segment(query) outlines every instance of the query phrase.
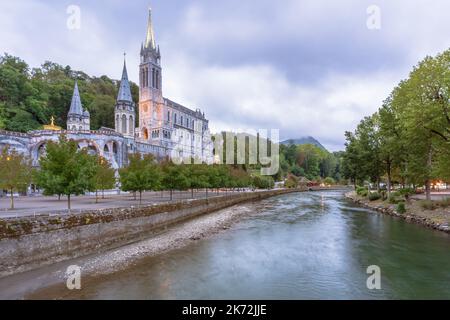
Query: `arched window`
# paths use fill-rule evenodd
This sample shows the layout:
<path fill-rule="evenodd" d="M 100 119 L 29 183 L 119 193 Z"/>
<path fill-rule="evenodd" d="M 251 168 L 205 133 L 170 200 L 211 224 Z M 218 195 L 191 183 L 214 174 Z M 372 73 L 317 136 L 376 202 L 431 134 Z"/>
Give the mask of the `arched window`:
<path fill-rule="evenodd" d="M 130 116 L 129 119 L 129 134 L 132 135 L 134 134 L 133 129 L 134 131 L 134 123 L 133 116 Z"/>
<path fill-rule="evenodd" d="M 177 115 L 175 112 L 174 117 L 174 122 L 176 125 L 177 121 Z"/>
<path fill-rule="evenodd" d="M 116 131 L 120 132 L 120 124 L 119 115 L 116 115 Z"/>
<path fill-rule="evenodd" d="M 122 133 L 127 133 L 127 120 L 126 115 L 122 115 Z"/>

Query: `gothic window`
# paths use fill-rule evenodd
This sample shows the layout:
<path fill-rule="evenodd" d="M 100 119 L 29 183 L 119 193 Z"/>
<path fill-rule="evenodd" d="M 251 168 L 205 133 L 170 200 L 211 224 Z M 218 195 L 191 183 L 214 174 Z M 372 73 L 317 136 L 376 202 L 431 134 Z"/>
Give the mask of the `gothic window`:
<path fill-rule="evenodd" d="M 126 134 L 127 132 L 127 120 L 126 115 L 122 115 L 122 133 Z"/>
<path fill-rule="evenodd" d="M 133 135 L 134 125 L 133 117 L 131 115 L 129 118 L 129 134 L 132 135 Z"/>
<path fill-rule="evenodd" d="M 155 88 L 155 68 L 152 68 L 152 87 Z"/>
<path fill-rule="evenodd" d="M 119 115 L 116 115 L 116 131 L 120 131 L 120 128 Z"/>
<path fill-rule="evenodd" d="M 170 111 L 168 111 L 167 114 L 167 121 L 170 122 Z"/>
<path fill-rule="evenodd" d="M 177 115 L 175 112 L 174 117 L 174 124 L 178 123 L 177 122 Z"/>
<path fill-rule="evenodd" d="M 148 85 L 148 69 L 146 66 L 144 69 L 144 76 L 143 74 L 144 80 L 144 87 L 147 87 Z"/>
<path fill-rule="evenodd" d="M 180 119 L 180 124 L 183 125 L 183 116 L 181 116 Z"/>

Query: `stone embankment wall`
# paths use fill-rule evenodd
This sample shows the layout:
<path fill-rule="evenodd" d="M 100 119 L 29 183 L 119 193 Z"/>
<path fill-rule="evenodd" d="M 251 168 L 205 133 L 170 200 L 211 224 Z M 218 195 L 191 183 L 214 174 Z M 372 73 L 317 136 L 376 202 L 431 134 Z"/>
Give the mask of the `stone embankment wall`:
<path fill-rule="evenodd" d="M 298 189 L 280 189 L 274 190 L 233 194 L 226 196 L 151 205 L 137 208 L 116 208 L 88 211 L 75 215 L 53 216 L 43 216 L 9 219 L 0 219 L 0 277 L 36 268 L 40 266 L 110 249 L 141 240 L 151 235 L 156 229 L 200 215 L 216 211 L 240 203 L 248 201 L 255 201 L 274 196 L 293 192 L 306 191 Z"/>
<path fill-rule="evenodd" d="M 378 206 L 371 204 L 371 202 L 366 199 L 361 199 L 357 197 L 355 192 L 350 192 L 345 194 L 346 197 L 359 205 L 376 211 L 378 212 L 405 220 L 407 222 L 419 224 L 432 229 L 445 232 L 450 234 L 450 226 L 446 223 L 441 223 L 425 217 L 418 216 L 408 212 L 404 213 L 405 214 L 398 213 L 392 205 L 386 206 Z"/>

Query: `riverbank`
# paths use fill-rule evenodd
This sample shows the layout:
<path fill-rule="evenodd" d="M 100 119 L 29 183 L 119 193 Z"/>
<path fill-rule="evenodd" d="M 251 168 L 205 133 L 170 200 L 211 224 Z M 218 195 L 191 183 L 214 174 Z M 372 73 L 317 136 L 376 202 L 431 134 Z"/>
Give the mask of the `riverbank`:
<path fill-rule="evenodd" d="M 431 229 L 438 230 L 443 232 L 450 233 L 450 208 L 443 208 L 432 210 L 427 210 L 422 208 L 417 200 L 411 199 L 406 202 L 406 213 L 400 213 L 396 211 L 396 205 L 387 203 L 386 201 L 379 200 L 371 201 L 364 197 L 357 195 L 355 191 L 351 192 L 345 193 L 345 197 L 364 207 L 369 208 L 381 213 L 400 218 L 408 222 L 419 224 Z"/>
<path fill-rule="evenodd" d="M 41 215 L 35 217 L 0 219 L 0 277 L 18 273 L 67 260 L 92 254 L 96 254 L 120 247 L 152 237 L 157 229 L 166 228 L 172 225 L 192 218 L 202 216 L 238 204 L 251 201 L 258 201 L 266 198 L 293 192 L 306 191 L 299 189 L 276 189 L 256 192 L 248 192 L 205 199 L 186 200 L 173 203 L 156 204 L 139 207 L 115 208 L 86 211 L 81 213 L 61 216 Z"/>
<path fill-rule="evenodd" d="M 73 292 L 66 289 L 65 273 L 69 265 L 78 265 L 82 271 L 82 287 L 86 287 L 88 283 L 94 283 L 137 264 L 144 258 L 151 257 L 181 248 L 205 238 L 227 230 L 244 216 L 252 213 L 245 204 L 239 204 L 239 210 L 235 210 L 236 206 L 234 206 L 178 223 L 166 228 L 155 229 L 152 235 L 143 240 L 116 248 L 105 252 L 57 263 L 26 272 L 5 277 L 0 279 L 0 299 L 53 299 L 54 297 L 69 298 Z"/>

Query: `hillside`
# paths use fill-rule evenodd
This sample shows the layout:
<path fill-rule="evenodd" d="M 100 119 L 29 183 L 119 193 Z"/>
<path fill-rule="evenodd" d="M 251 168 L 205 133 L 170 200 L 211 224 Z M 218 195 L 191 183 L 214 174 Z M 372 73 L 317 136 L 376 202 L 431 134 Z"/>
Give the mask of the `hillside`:
<path fill-rule="evenodd" d="M 309 136 L 305 136 L 307 137 L 303 137 L 296 139 L 289 139 L 281 142 L 281 144 L 286 145 L 292 145 L 290 144 L 300 145 L 311 144 L 316 146 L 324 150 L 326 150 L 326 148 L 317 140 L 313 137 Z"/>

